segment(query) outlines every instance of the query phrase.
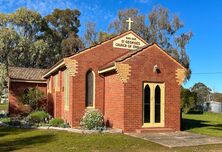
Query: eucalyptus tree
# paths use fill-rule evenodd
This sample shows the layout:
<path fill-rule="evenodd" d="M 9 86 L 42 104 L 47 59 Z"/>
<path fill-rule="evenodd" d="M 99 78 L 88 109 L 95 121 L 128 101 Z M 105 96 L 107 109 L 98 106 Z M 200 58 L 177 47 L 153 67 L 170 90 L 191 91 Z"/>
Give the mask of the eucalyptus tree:
<path fill-rule="evenodd" d="M 6 44 L 5 42 L 1 44 L 7 53 L 4 54 L 2 60 L 5 60 L 4 63 L 12 65 L 27 67 L 40 67 L 39 63 L 43 63 L 44 61 L 45 60 L 39 61 L 41 60 L 41 56 L 47 52 L 48 50 L 47 43 L 41 39 L 41 36 L 43 32 L 41 30 L 44 23 L 41 16 L 38 12 L 33 11 L 26 8 L 21 8 L 12 13 L 6 14 L 2 14 L 0 15 L 0 19 L 1 23 L 0 24 L 1 31 L 0 35 L 1 39 L 6 41 Z M 37 46 L 40 45 L 42 46 Z"/>
<path fill-rule="evenodd" d="M 55 56 L 59 59 L 66 56 L 77 52 L 83 48 L 84 46 L 81 40 L 78 35 L 80 25 L 80 21 L 79 18 L 80 14 L 79 10 L 75 9 L 74 10 L 68 9 L 63 10 L 57 9 L 55 9 L 52 13 L 44 17 L 45 22 L 48 24 L 48 28 L 46 30 L 46 37 L 45 37 L 50 43 L 55 50 Z"/>

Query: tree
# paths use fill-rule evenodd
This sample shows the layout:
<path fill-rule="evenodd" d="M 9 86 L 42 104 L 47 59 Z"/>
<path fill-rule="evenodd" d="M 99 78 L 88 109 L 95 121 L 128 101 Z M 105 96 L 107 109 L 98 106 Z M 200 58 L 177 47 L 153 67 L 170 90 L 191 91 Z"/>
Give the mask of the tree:
<path fill-rule="evenodd" d="M 197 94 L 194 92 L 192 92 L 188 89 L 184 89 L 186 88 L 181 87 L 181 105 L 180 105 L 183 112 L 186 113 L 187 113 L 193 108 L 197 105 Z"/>
<path fill-rule="evenodd" d="M 0 98 L 2 94 L 2 90 L 3 91 L 5 87 L 7 87 L 7 84 L 6 86 L 7 83 L 6 84 L 7 81 L 7 70 L 5 65 L 4 64 L 0 64 Z"/>
<path fill-rule="evenodd" d="M 82 42 L 78 35 L 77 34 L 79 30 L 78 29 L 80 26 L 80 19 L 79 21 L 80 12 L 76 9 L 72 10 L 68 9 L 64 10 L 56 9 L 51 14 L 44 17 L 45 22 L 49 25 L 45 28 L 46 32 L 46 38 L 54 49 L 55 56 L 56 56 L 58 60 L 66 56 L 77 52 L 84 47 Z"/>
<path fill-rule="evenodd" d="M 196 83 L 191 89 L 191 91 L 196 93 L 197 95 L 197 100 L 199 104 L 204 103 L 202 102 L 208 101 L 211 93 L 211 89 L 209 88 L 204 84 L 200 82 L 198 83 Z"/>
<path fill-rule="evenodd" d="M 1 53 L 0 58 L 0 63 L 6 64 L 5 65 L 7 70 L 10 63 L 11 64 L 12 61 L 13 63 L 13 60 L 11 60 L 11 56 L 12 58 L 13 54 L 16 54 L 17 50 L 17 46 L 19 42 L 19 37 L 16 32 L 16 31 L 11 28 L 1 27 L 0 30 L 0 55 Z"/>
<path fill-rule="evenodd" d="M 88 22 L 86 25 L 86 30 L 84 34 L 84 38 L 86 46 L 89 46 L 87 47 L 92 46 L 98 44 L 107 40 L 108 39 L 109 39 L 115 35 L 116 34 L 110 34 L 106 32 L 102 31 L 96 31 L 96 24 L 93 22 Z"/>
<path fill-rule="evenodd" d="M 178 16 L 174 14 L 172 15 L 169 11 L 169 10 L 160 6 L 157 6 L 153 8 L 153 10 L 149 13 L 148 18 L 149 21 L 147 25 L 145 20 L 146 16 L 144 15 L 139 13 L 137 9 L 132 9 L 120 10 L 117 17 L 114 21 L 110 23 L 109 28 L 109 30 L 113 32 L 114 34 L 118 34 L 120 33 L 128 30 L 126 20 L 130 17 L 132 18 L 134 22 L 133 21 L 132 30 L 133 30 L 141 36 L 145 40 L 149 43 L 155 42 L 158 44 L 167 52 L 184 66 L 188 69 L 187 75 L 187 79 L 189 79 L 191 74 L 191 72 L 189 62 L 189 57 L 186 52 L 186 46 L 189 42 L 193 35 L 192 32 L 182 33 L 180 33 L 180 31 L 184 26 L 184 25 L 180 20 Z"/>
<path fill-rule="evenodd" d="M 213 100 L 218 102 L 222 102 L 222 93 L 215 92 L 214 94 L 213 92 Z"/>
<path fill-rule="evenodd" d="M 1 27 L 0 26 L 1 31 L 0 35 L 1 39 L 7 42 L 2 45 L 2 48 L 6 48 L 5 52 L 7 52 L 4 57 L 4 62 L 8 67 L 8 64 L 13 65 L 27 67 L 40 67 L 39 63 L 44 63 L 44 59 L 40 57 L 42 57 L 47 51 L 48 47 L 46 42 L 41 39 L 40 38 L 42 34 L 42 27 L 44 23 L 41 16 L 38 12 L 33 11 L 26 8 L 21 8 L 15 11 L 15 13 L 5 14 L 1 14 L 0 17 L 0 21 L 2 22 Z M 40 45 L 42 46 L 37 46 Z"/>
<path fill-rule="evenodd" d="M 136 34 L 138 34 L 146 40 L 147 39 L 148 39 L 147 35 L 148 31 L 148 27 L 146 26 L 145 21 L 146 16 L 142 14 L 139 14 L 139 11 L 136 9 L 127 9 L 123 10 L 120 10 L 116 19 L 112 22 L 110 24 L 108 28 L 108 30 L 115 34 L 119 34 L 128 30 L 128 23 L 126 21 L 130 16 L 134 22 L 132 29 L 138 33 Z"/>
<path fill-rule="evenodd" d="M 78 51 L 83 48 L 83 44 L 81 40 L 77 35 L 80 24 L 79 18 L 80 12 L 77 10 L 72 10 L 68 9 L 64 10 L 55 9 L 53 13 L 43 18 L 38 12 L 30 10 L 26 8 L 20 8 L 13 13 L 5 14 L 0 14 L 0 52 L 2 56 L 0 56 L 0 62 L 6 64 L 6 66 L 10 65 L 14 65 L 24 67 L 32 67 L 47 68 L 53 65 L 59 60 L 65 56 L 72 54 Z"/>
<path fill-rule="evenodd" d="M 98 35 L 97 42 L 100 43 L 105 41 L 109 39 L 114 36 L 114 34 L 110 34 L 106 32 L 100 31 L 99 30 Z"/>
<path fill-rule="evenodd" d="M 96 28 L 96 24 L 93 22 L 90 22 L 86 23 L 86 29 L 84 34 L 84 38 L 86 46 L 88 47 L 93 45 L 96 44 L 97 40 L 97 37 L 98 33 L 95 28 Z"/>

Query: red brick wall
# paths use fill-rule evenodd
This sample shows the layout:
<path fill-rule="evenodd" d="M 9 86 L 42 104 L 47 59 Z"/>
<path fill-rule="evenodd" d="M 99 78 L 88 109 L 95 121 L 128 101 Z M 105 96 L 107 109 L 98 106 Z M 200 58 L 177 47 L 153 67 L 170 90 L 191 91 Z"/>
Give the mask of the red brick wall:
<path fill-rule="evenodd" d="M 114 75 L 109 75 L 105 77 L 105 114 L 106 124 L 108 127 L 119 128 L 124 128 L 124 86 L 123 84 L 118 77 L 117 74 L 112 74 Z"/>
<path fill-rule="evenodd" d="M 35 83 L 19 82 L 10 82 L 9 91 L 9 111 L 10 115 L 16 115 L 21 113 L 24 112 L 25 108 L 23 104 L 21 103 L 20 98 L 26 88 L 32 88 L 36 87 L 42 91 L 45 95 L 46 97 L 47 88 L 47 84 L 45 83 Z"/>
<path fill-rule="evenodd" d="M 52 83 L 51 84 L 51 91 L 52 92 L 48 91 L 48 101 L 50 104 L 50 105 L 49 109 L 53 109 L 53 112 L 51 112 L 55 118 L 60 118 L 65 119 L 63 120 L 71 125 L 72 125 L 72 109 L 73 91 L 73 77 L 70 76 L 69 80 L 70 90 L 69 108 L 68 110 L 66 109 L 65 111 L 64 103 L 65 105 L 64 96 L 64 75 L 63 77 L 64 71 L 60 71 L 56 74 L 58 74 L 59 88 L 60 89 L 56 90 L 53 82 L 55 77 L 53 76 L 55 75 L 51 75 L 50 79 Z"/>
<path fill-rule="evenodd" d="M 74 92 L 72 99 L 73 104 L 72 107 L 72 112 L 73 118 L 72 116 L 73 127 L 79 126 L 79 122 L 83 115 L 86 108 L 85 105 L 85 80 L 86 74 L 89 69 L 92 69 L 95 74 L 95 108 L 101 110 L 103 114 L 104 112 L 104 98 L 105 98 L 104 94 L 105 90 L 104 86 L 105 82 L 103 77 L 100 75 L 98 73 L 99 68 L 103 66 L 111 61 L 116 58 L 128 52 L 128 50 L 122 49 L 113 48 L 113 44 L 111 40 L 102 45 L 100 45 L 88 51 L 80 53 L 79 55 L 72 57 L 72 59 L 75 59 L 78 63 L 78 72 L 74 78 L 74 80 L 72 90 L 73 94 Z"/>
<path fill-rule="evenodd" d="M 155 46 L 152 46 L 134 56 L 134 57 L 123 62 L 130 64 L 131 68 L 131 75 L 129 81 L 125 85 L 125 96 L 124 119 L 124 127 L 125 125 L 124 131 L 133 131 L 142 127 L 143 124 L 142 119 L 143 119 L 142 112 L 143 111 L 142 106 L 143 101 L 142 100 L 142 96 L 143 88 L 142 90 L 143 81 L 152 82 L 165 82 L 165 128 L 171 128 L 174 130 L 180 130 L 180 109 L 179 105 L 180 101 L 180 87 L 176 81 L 176 77 L 175 72 L 178 67 L 178 65 L 174 62 L 162 52 Z M 160 69 L 161 73 L 158 74 L 153 72 L 154 65 L 158 65 Z"/>

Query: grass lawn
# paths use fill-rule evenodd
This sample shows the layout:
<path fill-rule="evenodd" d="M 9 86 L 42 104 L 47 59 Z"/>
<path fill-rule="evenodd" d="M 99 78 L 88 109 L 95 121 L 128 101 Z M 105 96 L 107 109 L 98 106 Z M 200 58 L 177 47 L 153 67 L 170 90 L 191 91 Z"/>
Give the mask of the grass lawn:
<path fill-rule="evenodd" d="M 222 137 L 222 114 L 210 113 L 206 112 L 208 113 L 200 114 L 183 114 L 183 118 L 182 125 L 183 130 L 190 131 L 196 133 L 209 135 L 213 136 Z"/>
<path fill-rule="evenodd" d="M 0 104 L 0 110 L 7 110 L 8 108 L 8 104 Z"/>
<path fill-rule="evenodd" d="M 220 151 L 222 149 L 222 145 L 211 145 L 194 147 L 174 148 L 167 148 L 157 144 L 147 141 L 140 139 L 135 138 L 124 135 L 116 134 L 92 134 L 88 135 L 84 134 L 70 133 L 61 131 L 45 130 L 16 129 L 0 128 L 0 151 L 3 152 L 7 151 L 26 152 L 67 152 L 71 151 L 76 152 L 121 152 L 149 152 L 153 151 L 158 152 L 164 151 L 165 152 L 193 152 L 191 151 L 200 152 L 206 152 L 210 150 L 216 151 Z"/>

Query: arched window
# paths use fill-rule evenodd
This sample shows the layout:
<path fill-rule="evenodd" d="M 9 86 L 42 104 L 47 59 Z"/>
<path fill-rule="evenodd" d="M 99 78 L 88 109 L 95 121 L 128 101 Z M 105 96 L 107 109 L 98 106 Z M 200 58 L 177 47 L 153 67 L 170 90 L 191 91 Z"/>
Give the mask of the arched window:
<path fill-rule="evenodd" d="M 149 85 L 146 85 L 144 91 L 144 123 L 150 123 L 150 89 Z"/>
<path fill-rule="evenodd" d="M 161 117 L 161 90 L 158 84 L 155 89 L 155 123 L 160 123 Z"/>
<path fill-rule="evenodd" d="M 95 86 L 94 88 L 95 84 L 94 79 L 95 75 L 94 77 L 94 72 L 92 70 L 88 70 L 88 72 L 86 74 L 86 91 L 85 89 L 86 93 L 86 97 L 85 101 L 86 107 L 93 107 L 94 105 L 94 95 L 95 97 L 94 92 L 95 94 L 94 90 Z"/>

